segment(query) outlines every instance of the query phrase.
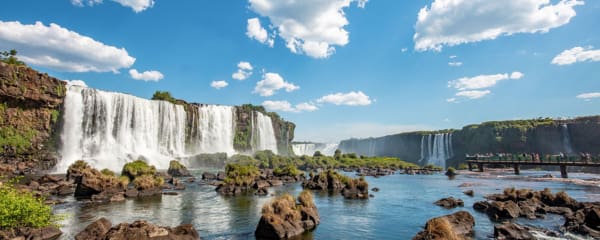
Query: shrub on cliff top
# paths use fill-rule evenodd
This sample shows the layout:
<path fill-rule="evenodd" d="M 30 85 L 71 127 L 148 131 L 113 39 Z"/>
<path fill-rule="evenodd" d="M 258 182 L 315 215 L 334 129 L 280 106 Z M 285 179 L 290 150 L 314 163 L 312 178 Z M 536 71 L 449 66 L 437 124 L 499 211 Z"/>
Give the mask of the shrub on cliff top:
<path fill-rule="evenodd" d="M 129 177 L 132 182 L 136 178 L 140 176 L 147 175 L 155 175 L 156 173 L 156 168 L 153 166 L 149 165 L 145 162 L 142 160 L 135 160 L 137 161 L 130 162 L 124 165 L 121 175 Z"/>
<path fill-rule="evenodd" d="M 0 52 L 0 61 L 8 64 L 15 65 L 25 65 L 25 63 L 19 60 L 18 59 L 16 56 L 17 55 L 17 51 L 15 49 L 11 49 L 13 50 Z"/>
<path fill-rule="evenodd" d="M 170 102 L 174 104 L 177 102 L 177 101 L 178 100 L 171 96 L 170 92 L 166 91 L 156 91 L 153 95 L 151 99 L 154 100 L 161 100 Z"/>
<path fill-rule="evenodd" d="M 52 215 L 52 211 L 51 207 L 44 204 L 44 199 L 35 197 L 31 192 L 22 192 L 15 189 L 9 184 L 5 185 L 0 185 L 0 229 L 8 229 L 18 227 L 31 227 L 36 228 L 45 227 L 51 225 L 57 219 Z"/>

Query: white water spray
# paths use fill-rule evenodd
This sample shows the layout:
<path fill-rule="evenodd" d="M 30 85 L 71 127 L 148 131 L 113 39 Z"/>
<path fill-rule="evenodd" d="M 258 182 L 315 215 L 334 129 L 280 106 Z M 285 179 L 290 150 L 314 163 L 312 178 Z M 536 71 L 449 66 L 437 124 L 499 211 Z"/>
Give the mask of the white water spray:
<path fill-rule="evenodd" d="M 431 164 L 445 168 L 446 166 L 446 160 L 453 157 L 452 142 L 452 133 L 440 133 L 436 134 L 423 135 L 421 141 L 421 157 L 420 161 L 429 164 Z"/>

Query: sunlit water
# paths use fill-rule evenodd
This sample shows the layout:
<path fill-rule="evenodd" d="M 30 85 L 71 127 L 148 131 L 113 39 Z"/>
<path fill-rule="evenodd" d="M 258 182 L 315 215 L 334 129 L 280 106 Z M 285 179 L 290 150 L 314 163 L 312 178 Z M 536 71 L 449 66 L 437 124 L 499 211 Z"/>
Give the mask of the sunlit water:
<path fill-rule="evenodd" d="M 493 231 L 493 224 L 486 215 L 473 210 L 472 206 L 474 202 L 482 200 L 484 195 L 501 192 L 504 187 L 527 188 L 538 190 L 549 187 L 554 192 L 563 190 L 579 201 L 600 201 L 600 186 L 582 186 L 558 182 L 545 182 L 528 180 L 529 176 L 542 175 L 548 172 L 534 172 L 524 171 L 519 178 L 508 175 L 482 179 L 459 174 L 453 181 L 441 174 L 435 175 L 395 175 L 378 178 L 366 177 L 371 187 L 380 187 L 380 192 L 370 192 L 376 196 L 367 200 L 347 200 L 340 196 L 321 192 L 315 192 L 315 202 L 321 215 L 321 224 L 311 233 L 305 234 L 304 239 L 408 239 L 420 231 L 428 219 L 462 210 L 470 211 L 476 219 L 476 239 L 489 239 Z M 124 202 L 95 206 L 84 206 L 71 198 L 67 198 L 67 204 L 56 206 L 56 212 L 67 215 L 62 228 L 64 234 L 61 239 L 71 239 L 90 223 L 101 217 L 108 218 L 115 224 L 143 219 L 159 225 L 170 226 L 191 223 L 199 232 L 202 239 L 254 239 L 253 233 L 259 220 L 262 205 L 270 200 L 273 196 L 258 197 L 252 196 L 225 197 L 217 194 L 212 186 L 195 183 L 187 183 L 187 189 L 176 196 L 165 196 L 140 200 L 128 200 Z M 519 218 L 518 223 L 528 224 L 556 230 L 563 224 L 564 220 L 559 216 L 549 214 L 545 219 L 532 221 Z M 432 204 L 439 199 L 451 196 L 465 200 L 465 207 L 448 210 Z M 288 192 L 297 195 L 302 189 L 299 183 L 269 189 L 276 195 Z M 571 178 L 592 178 L 598 175 L 569 173 Z M 468 197 L 461 192 L 472 188 L 475 192 L 475 197 Z M 460 189 L 459 185 L 466 182 L 478 185 Z M 194 171 L 198 177 L 202 171 Z M 560 174 L 552 172 L 555 176 Z"/>

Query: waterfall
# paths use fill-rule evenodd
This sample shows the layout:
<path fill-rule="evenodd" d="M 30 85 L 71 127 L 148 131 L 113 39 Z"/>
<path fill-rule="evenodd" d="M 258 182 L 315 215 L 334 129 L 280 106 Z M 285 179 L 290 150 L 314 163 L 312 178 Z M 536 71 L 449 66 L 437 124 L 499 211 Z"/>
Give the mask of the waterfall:
<path fill-rule="evenodd" d="M 452 133 L 440 133 L 434 134 L 423 135 L 421 139 L 421 159 L 418 161 L 428 164 L 432 164 L 437 166 L 446 167 L 446 160 L 453 157 L 452 140 Z"/>
<path fill-rule="evenodd" d="M 56 172 L 65 172 L 69 165 L 82 158 L 98 169 L 107 168 L 118 172 L 126 162 L 141 158 L 160 169 L 166 169 L 171 159 L 184 159 L 202 153 L 226 152 L 229 156 L 235 153 L 234 142 L 236 119 L 235 108 L 230 106 L 206 105 L 188 105 L 187 113 L 183 106 L 164 101 L 155 101 L 124 94 L 104 91 L 78 86 L 68 86 L 64 103 L 63 126 L 61 133 L 60 160 L 57 165 Z M 256 121 L 252 120 L 252 140 L 256 139 L 258 150 L 269 149 L 277 154 L 277 143 L 271 118 L 258 112 Z"/>
<path fill-rule="evenodd" d="M 254 150 L 270 150 L 276 154 L 278 153 L 277 148 L 277 142 L 275 136 L 274 129 L 271 118 L 259 112 L 256 112 L 256 120 L 254 125 L 252 125 L 256 128 L 252 131 L 257 133 L 256 136 L 259 137 L 255 140 L 256 145 Z"/>
<path fill-rule="evenodd" d="M 565 152 L 565 154 L 570 155 L 574 154 L 574 151 L 571 144 L 570 137 L 569 129 L 567 124 L 562 124 L 561 126 L 562 131 L 562 135 L 563 139 L 562 140 L 563 148 Z"/>
<path fill-rule="evenodd" d="M 292 146 L 294 153 L 295 154 L 299 156 L 306 155 L 311 156 L 315 153 L 313 152 L 319 151 L 324 155 L 329 156 L 333 156 L 339 145 L 338 143 L 293 143 Z"/>

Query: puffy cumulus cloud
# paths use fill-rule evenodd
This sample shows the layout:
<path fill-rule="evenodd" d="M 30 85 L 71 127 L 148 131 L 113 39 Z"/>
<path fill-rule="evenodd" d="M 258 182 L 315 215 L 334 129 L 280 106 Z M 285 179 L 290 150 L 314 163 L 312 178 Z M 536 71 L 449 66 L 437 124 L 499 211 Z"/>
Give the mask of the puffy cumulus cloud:
<path fill-rule="evenodd" d="M 448 62 L 448 65 L 453 67 L 457 67 L 462 66 L 463 63 L 461 62 Z"/>
<path fill-rule="evenodd" d="M 472 90 L 470 91 L 460 91 L 455 94 L 456 96 L 469 98 L 470 99 L 476 99 L 481 98 L 491 93 L 491 91 L 489 90 Z M 454 99 L 453 101 L 455 101 Z"/>
<path fill-rule="evenodd" d="M 430 7 L 425 6 L 419 11 L 414 34 L 415 49 L 420 51 L 431 50 L 440 51 L 444 45 L 449 46 L 494 39 L 498 37 L 520 33 L 543 33 L 566 24 L 576 15 L 575 6 L 584 4 L 584 1 L 572 0 L 561 0 L 554 4 L 549 0 L 494 1 L 484 0 L 435 0 Z"/>
<path fill-rule="evenodd" d="M 500 81 L 510 79 L 521 79 L 524 75 L 519 72 L 514 72 L 509 75 L 508 73 L 503 74 L 485 75 L 481 75 L 474 77 L 465 77 L 455 80 L 449 81 L 448 84 L 449 87 L 458 89 L 459 90 L 463 90 L 480 89 L 487 88 L 491 87 L 495 85 Z"/>
<path fill-rule="evenodd" d="M 254 39 L 260 42 L 261 43 L 268 45 L 269 47 L 273 47 L 274 45 L 274 38 L 270 37 L 266 29 L 262 27 L 262 26 L 259 19 L 257 18 L 252 18 L 247 20 L 247 30 L 246 34 L 249 38 Z"/>
<path fill-rule="evenodd" d="M 583 62 L 588 61 L 593 62 L 600 61 L 600 50 L 593 50 L 592 46 L 586 49 L 582 47 L 575 47 L 564 51 L 558 55 L 553 58 L 552 64 L 559 65 L 569 65 L 578 62 Z"/>
<path fill-rule="evenodd" d="M 291 92 L 296 90 L 300 88 L 299 86 L 295 85 L 284 80 L 279 74 L 275 73 L 269 73 L 271 72 L 263 74 L 263 79 L 258 82 L 257 83 L 253 92 L 265 97 L 274 95 L 278 90 L 283 89 L 287 92 Z"/>
<path fill-rule="evenodd" d="M 115 2 L 116 2 L 125 7 L 127 7 L 131 8 L 134 12 L 138 13 L 152 7 L 154 4 L 154 0 L 111 0 Z M 91 6 L 98 4 L 102 4 L 103 0 L 71 0 L 72 5 L 80 6 L 82 7 L 86 5 Z"/>
<path fill-rule="evenodd" d="M 212 87 L 216 89 L 220 89 L 225 87 L 229 85 L 228 84 L 226 81 L 220 80 L 218 81 L 212 81 L 210 85 Z"/>
<path fill-rule="evenodd" d="M 153 70 L 151 71 L 138 72 L 136 69 L 131 69 L 130 68 L 129 73 L 132 78 L 136 80 L 149 81 L 158 81 L 163 79 L 164 75 L 158 71 Z"/>
<path fill-rule="evenodd" d="M 361 91 L 356 92 L 352 91 L 347 93 L 340 93 L 330 94 L 322 97 L 317 100 L 318 103 L 330 103 L 336 105 L 358 106 L 362 106 L 371 105 L 372 101 L 369 96 L 368 96 Z"/>
<path fill-rule="evenodd" d="M 591 92 L 589 93 L 583 93 L 576 96 L 576 98 L 582 99 L 586 101 L 590 101 L 592 99 L 596 98 L 600 98 L 600 92 Z"/>
<path fill-rule="evenodd" d="M 249 0 L 251 10 L 269 19 L 272 26 L 277 30 L 277 34 L 286 42 L 286 46 L 294 53 L 307 55 L 314 58 L 326 58 L 335 52 L 335 46 L 344 46 L 349 42 L 348 38 L 349 33 L 343 28 L 349 24 L 343 9 L 349 7 L 352 2 L 357 2 L 358 7 L 364 7 L 367 1 L 365 0 L 314 0 L 292 1 L 270 0 Z M 259 37 L 257 40 L 265 39 L 265 33 L 256 28 Z"/>
<path fill-rule="evenodd" d="M 22 24 L 18 21 L 12 22 L 6 22 L 0 21 L 0 49 L 17 49 L 19 52 L 19 58 L 29 64 L 50 68 L 58 71 L 75 72 L 106 72 L 111 71 L 117 73 L 120 68 L 128 68 L 133 65 L 136 59 L 130 56 L 124 48 L 119 48 L 112 46 L 106 45 L 89 37 L 81 35 L 53 23 L 47 26 L 40 22 L 33 24 Z"/>
<path fill-rule="evenodd" d="M 294 113 L 306 112 L 310 112 L 318 110 L 318 107 L 311 103 L 304 103 L 296 104 L 295 106 L 291 106 L 293 105 L 287 101 L 272 101 L 268 100 L 270 101 L 264 101 L 262 104 L 267 110 L 272 111 L 295 112 Z"/>
<path fill-rule="evenodd" d="M 252 65 L 248 62 L 247 62 L 242 61 L 237 64 L 238 70 L 234 73 L 232 74 L 232 78 L 236 80 L 240 80 L 241 81 L 246 79 L 252 75 L 252 71 L 253 69 Z"/>

